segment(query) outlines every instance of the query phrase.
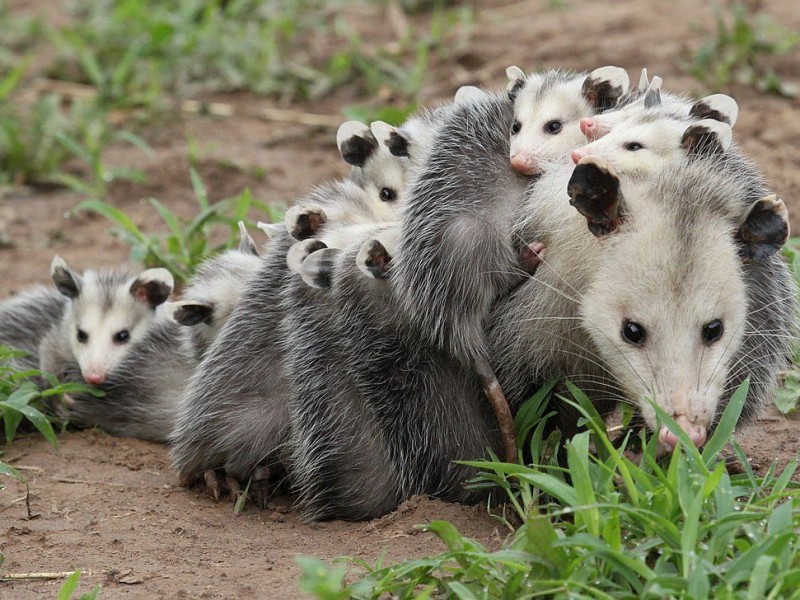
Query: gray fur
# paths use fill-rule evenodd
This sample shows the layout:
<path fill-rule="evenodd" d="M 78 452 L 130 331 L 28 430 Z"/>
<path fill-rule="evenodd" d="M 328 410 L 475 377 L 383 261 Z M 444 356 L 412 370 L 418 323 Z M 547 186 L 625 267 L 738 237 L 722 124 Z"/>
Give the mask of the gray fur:
<path fill-rule="evenodd" d="M 68 303 L 67 298 L 52 287 L 36 286 L 26 290 L 18 296 L 6 300 L 0 303 L 0 344 L 26 352 L 27 356 L 12 360 L 10 366 L 17 370 L 39 369 L 38 347 L 48 331 L 60 321 Z"/>

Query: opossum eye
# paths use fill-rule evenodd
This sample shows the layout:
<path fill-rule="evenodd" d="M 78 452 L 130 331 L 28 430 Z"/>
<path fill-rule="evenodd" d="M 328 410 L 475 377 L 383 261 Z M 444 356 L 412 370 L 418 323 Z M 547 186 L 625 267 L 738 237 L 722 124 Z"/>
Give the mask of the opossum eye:
<path fill-rule="evenodd" d="M 629 151 L 637 151 L 643 149 L 644 147 L 643 145 L 637 142 L 630 142 L 625 144 L 625 149 Z"/>
<path fill-rule="evenodd" d="M 89 337 L 88 333 L 81 329 L 77 329 L 77 338 L 78 342 L 83 343 L 87 342 L 89 338 Z"/>
<path fill-rule="evenodd" d="M 123 330 L 113 335 L 113 342 L 116 344 L 122 344 L 127 343 L 130 339 L 130 334 L 128 330 Z"/>
<path fill-rule="evenodd" d="M 385 187 L 380 190 L 380 196 L 381 200 L 386 202 L 395 200 L 397 196 L 396 191 L 390 188 Z"/>
<path fill-rule="evenodd" d="M 558 120 L 553 120 L 546 123 L 544 127 L 544 132 L 552 134 L 556 134 L 560 132 L 562 128 L 562 122 Z"/>
<path fill-rule="evenodd" d="M 623 338 L 629 343 L 636 345 L 639 345 L 643 344 L 646 338 L 646 332 L 643 326 L 634 322 L 626 320 L 623 324 L 622 333 Z"/>
<path fill-rule="evenodd" d="M 719 340 L 723 334 L 724 328 L 722 321 L 719 319 L 715 319 L 703 325 L 702 332 L 702 336 L 705 343 L 711 344 Z"/>
<path fill-rule="evenodd" d="M 511 135 L 515 135 L 520 132 L 522 125 L 520 121 L 515 120 L 511 128 Z"/>

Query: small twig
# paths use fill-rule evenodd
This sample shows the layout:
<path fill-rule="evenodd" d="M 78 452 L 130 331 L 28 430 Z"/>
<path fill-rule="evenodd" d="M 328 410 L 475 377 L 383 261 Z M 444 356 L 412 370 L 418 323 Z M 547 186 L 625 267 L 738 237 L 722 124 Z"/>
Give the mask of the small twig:
<path fill-rule="evenodd" d="M 33 466 L 14 465 L 14 469 L 21 471 L 33 471 L 39 473 L 45 472 L 44 471 L 44 469 L 39 467 Z"/>
<path fill-rule="evenodd" d="M 51 477 L 50 480 L 61 483 L 74 484 L 98 485 L 102 485 L 120 487 L 131 487 L 125 484 L 116 483 L 99 481 L 90 481 L 86 480 L 74 479 L 55 477 Z"/>
<path fill-rule="evenodd" d="M 508 402 L 494 373 L 486 358 L 476 356 L 473 360 L 473 368 L 478 377 L 487 398 L 492 406 L 499 425 L 504 445 L 506 462 L 517 463 L 517 443 L 515 427 Z"/>
<path fill-rule="evenodd" d="M 63 572 L 52 572 L 30 573 L 7 573 L 0 576 L 0 581 L 29 580 L 38 580 L 42 579 L 46 580 L 61 579 L 67 578 L 75 573 L 75 571 L 67 571 Z M 81 571 L 82 575 L 91 575 L 91 571 Z"/>

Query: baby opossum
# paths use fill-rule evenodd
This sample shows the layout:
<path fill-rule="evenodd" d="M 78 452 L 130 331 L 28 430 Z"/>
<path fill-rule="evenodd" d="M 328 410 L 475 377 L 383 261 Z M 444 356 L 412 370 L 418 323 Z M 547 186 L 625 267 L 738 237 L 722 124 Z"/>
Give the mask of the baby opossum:
<path fill-rule="evenodd" d="M 474 356 L 486 358 L 487 352 L 481 324 L 495 299 L 523 281 L 536 266 L 537 256 L 520 241 L 512 238 L 512 227 L 531 181 L 511 168 L 509 136 L 524 148 L 537 148 L 543 153 L 539 159 L 569 161 L 569 152 L 583 142 L 578 120 L 611 105 L 623 94 L 627 77 L 620 68 L 588 75 L 567 75 L 558 71 L 513 79 L 510 94 L 491 94 L 453 107 L 440 126 L 427 162 L 410 188 L 401 241 L 393 265 L 400 303 L 411 324 L 438 346 L 465 362 Z M 534 144 L 537 137 L 544 141 Z"/>
<path fill-rule="evenodd" d="M 52 264 L 52 276 L 58 290 L 65 298 L 57 320 L 42 338 L 38 350 L 41 371 L 55 374 L 62 381 L 84 381 L 98 387 L 105 395 L 99 398 L 88 394 L 73 394 L 65 398 L 65 404 L 55 408 L 59 415 L 80 426 L 97 426 L 111 433 L 159 441 L 164 441 L 171 427 L 174 399 L 188 376 L 190 365 L 180 354 L 177 327 L 165 316 L 162 306 L 173 289 L 173 277 L 164 269 L 149 269 L 137 275 L 121 271 L 107 272 L 86 271 L 82 276 L 70 270 L 62 259 L 55 257 Z"/>
<path fill-rule="evenodd" d="M 259 270 L 262 264 L 259 248 L 244 228 L 244 224 L 240 222 L 241 241 L 238 249 L 232 249 L 206 260 L 199 266 L 190 283 L 179 301 L 167 303 L 166 307 L 177 323 L 191 328 L 187 333 L 187 342 L 191 352 L 199 362 L 239 301 L 246 286 Z"/>
<path fill-rule="evenodd" d="M 286 228 L 291 235 L 302 242 L 293 246 L 287 256 L 287 263 L 294 272 L 302 273 L 301 265 L 310 254 L 324 248 L 337 249 L 346 244 L 354 226 L 379 222 L 392 222 L 398 219 L 403 203 L 402 195 L 410 160 L 406 156 L 396 156 L 391 153 L 387 145 L 379 142 L 369 126 L 351 120 L 341 125 L 337 133 L 337 144 L 344 160 L 353 166 L 350 176 L 340 184 L 341 193 L 318 197 L 315 202 L 303 201 L 289 208 L 285 217 Z M 375 123 L 378 130 L 389 137 L 396 129 L 383 123 Z M 307 279 L 308 284 L 313 286 L 319 284 L 313 276 Z"/>
<path fill-rule="evenodd" d="M 723 157 L 700 154 L 687 164 L 661 170 L 648 178 L 619 180 L 607 165 L 593 157 L 583 159 L 574 174 L 568 164 L 544 176 L 547 189 L 529 201 L 530 227 L 548 246 L 547 258 L 532 278 L 495 304 L 490 314 L 493 363 L 513 404 L 518 407 L 540 383 L 558 375 L 574 379 L 600 406 L 621 400 L 639 405 L 649 426 L 656 427 L 647 397 L 655 390 L 655 400 L 677 419 L 699 446 L 734 387 L 749 375 L 752 379 L 750 410 L 768 397 L 789 347 L 786 332 L 796 332 L 797 300 L 787 269 L 775 252 L 788 235 L 785 206 L 773 197 L 752 201 L 752 183 L 731 176 Z M 363 519 L 383 515 L 412 494 L 422 493 L 459 501 L 481 501 L 488 491 L 462 487 L 473 471 L 454 462 L 480 456 L 486 446 L 499 451 L 499 434 L 473 372 L 406 328 L 396 306 L 397 279 L 367 280 L 352 265 L 357 243 L 337 260 L 330 292 L 287 316 L 291 336 L 287 365 L 297 392 L 292 396 L 290 473 L 305 514 L 311 519 Z M 559 419 L 566 435 L 574 434 L 577 419 L 558 405 Z M 661 443 L 669 449 L 676 441 L 662 430 Z M 742 175 L 759 180 L 757 173 L 742 166 Z M 564 198 L 568 182 L 574 208 Z M 297 297 L 290 292 L 284 299 L 295 306 Z"/>
<path fill-rule="evenodd" d="M 21 294 L 0 303 L 0 344 L 26 352 L 25 356 L 12 359 L 8 366 L 20 371 L 39 369 L 38 347 L 42 339 L 52 327 L 58 323 L 64 312 L 68 299 L 55 289 L 42 286 L 36 286 L 25 290 Z"/>

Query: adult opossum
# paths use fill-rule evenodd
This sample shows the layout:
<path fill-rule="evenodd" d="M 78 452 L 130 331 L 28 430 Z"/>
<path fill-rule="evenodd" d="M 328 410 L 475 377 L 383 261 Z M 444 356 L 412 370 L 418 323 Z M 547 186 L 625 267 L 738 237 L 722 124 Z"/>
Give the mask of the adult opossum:
<path fill-rule="evenodd" d="M 748 401 L 748 414 L 768 396 L 788 351 L 786 332 L 796 331 L 796 294 L 785 266 L 774 253 L 788 235 L 785 206 L 774 197 L 753 201 L 751 183 L 731 176 L 725 157 L 700 155 L 680 168 L 668 167 L 647 178 L 619 180 L 599 158 L 584 158 L 574 172 L 566 166 L 545 176 L 544 185 L 528 203 L 528 230 L 548 244 L 547 258 L 532 278 L 496 304 L 490 314 L 493 364 L 515 407 L 529 397 L 539 383 L 561 374 L 573 378 L 600 405 L 621 400 L 637 404 L 651 428 L 656 425 L 646 397 L 655 389 L 655 401 L 676 418 L 699 445 L 735 386 L 749 374 L 755 383 Z M 407 330 L 397 315 L 397 279 L 382 281 L 363 278 L 352 265 L 354 247 L 337 263 L 330 293 L 326 300 L 307 304 L 309 312 L 294 315 L 289 364 L 297 390 L 292 403 L 290 472 L 308 518 L 368 519 L 387 512 L 413 493 L 425 493 L 450 500 L 477 501 L 487 492 L 465 489 L 462 484 L 472 471 L 453 462 L 479 456 L 486 445 L 498 452 L 499 436 L 472 371 Z M 559 406 L 561 425 L 567 435 L 574 433 L 576 420 Z M 571 207 L 565 192 L 568 183 L 572 201 L 590 220 Z M 668 448 L 675 440 L 661 431 L 661 442 Z"/>

